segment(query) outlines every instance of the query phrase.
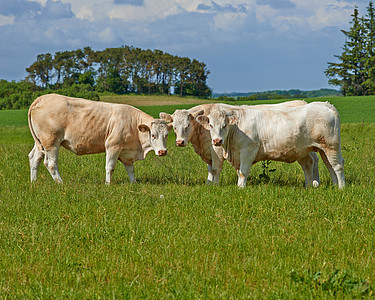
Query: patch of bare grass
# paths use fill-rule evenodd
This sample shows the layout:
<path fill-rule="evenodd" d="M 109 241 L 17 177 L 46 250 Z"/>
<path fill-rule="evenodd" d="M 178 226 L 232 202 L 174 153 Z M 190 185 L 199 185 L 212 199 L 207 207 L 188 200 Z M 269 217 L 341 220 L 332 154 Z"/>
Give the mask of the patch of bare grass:
<path fill-rule="evenodd" d="M 160 106 L 167 105 L 175 105 L 188 104 L 197 105 L 205 103 L 209 103 L 213 101 L 213 100 L 193 98 L 191 97 L 167 96 L 132 95 L 100 95 L 100 101 L 106 102 L 117 103 L 121 103 L 130 105 L 135 106 L 152 106 L 156 105 Z"/>

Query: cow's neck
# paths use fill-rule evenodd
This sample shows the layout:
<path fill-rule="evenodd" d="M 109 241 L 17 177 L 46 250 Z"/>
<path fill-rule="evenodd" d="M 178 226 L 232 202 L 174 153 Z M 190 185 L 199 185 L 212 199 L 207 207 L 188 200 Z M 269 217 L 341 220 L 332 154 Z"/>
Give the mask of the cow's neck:
<path fill-rule="evenodd" d="M 194 120 L 193 121 L 193 129 L 191 133 L 189 138 L 189 142 L 192 144 L 195 151 L 202 159 L 204 161 L 208 164 L 212 163 L 211 157 L 207 154 L 205 150 L 207 147 L 207 143 L 211 144 L 211 140 L 209 136 L 208 130 L 205 129 L 201 124 Z"/>
<path fill-rule="evenodd" d="M 148 153 L 149 152 L 154 149 L 151 146 L 149 139 L 149 133 L 139 133 L 139 140 L 141 145 L 142 151 L 143 152 L 139 154 L 140 159 L 144 159 Z M 154 118 L 150 116 L 145 113 L 141 112 L 138 117 L 138 125 L 143 124 L 147 125 L 150 129 L 151 125 L 151 124 L 154 119 Z"/>
<path fill-rule="evenodd" d="M 201 144 L 201 135 L 204 128 L 201 124 L 194 120 L 193 121 L 193 132 L 191 132 L 189 140 L 193 145 L 197 145 L 197 146 Z"/>

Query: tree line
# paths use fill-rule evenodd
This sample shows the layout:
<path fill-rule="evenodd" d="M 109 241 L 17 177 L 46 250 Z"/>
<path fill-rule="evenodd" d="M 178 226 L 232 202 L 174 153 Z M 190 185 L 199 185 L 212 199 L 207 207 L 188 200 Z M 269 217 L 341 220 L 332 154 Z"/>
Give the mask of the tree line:
<path fill-rule="evenodd" d="M 44 89 L 55 89 L 66 88 L 76 84 L 90 85 L 95 91 L 122 94 L 134 93 L 139 94 L 176 94 L 182 96 L 190 95 L 200 97 L 209 97 L 212 93 L 206 83 L 207 78 L 210 73 L 205 63 L 186 57 L 175 56 L 159 50 L 145 50 L 129 46 L 123 46 L 118 48 L 108 48 L 102 51 L 95 51 L 88 47 L 81 49 L 70 51 L 57 52 L 53 55 L 49 53 L 38 55 L 36 60 L 26 70 L 28 74 L 26 81 L 30 82 L 36 87 Z"/>
<path fill-rule="evenodd" d="M 367 8 L 367 13 L 361 17 L 356 6 L 352 15 L 351 26 L 348 30 L 340 30 L 345 35 L 346 40 L 342 48 L 343 52 L 339 55 L 334 55 L 339 62 L 329 62 L 324 74 L 329 78 L 329 83 L 336 86 L 340 86 L 343 96 L 360 95 L 368 95 L 375 94 L 375 9 L 372 1 L 370 1 Z"/>
<path fill-rule="evenodd" d="M 273 90 L 261 92 L 238 93 L 234 92 L 228 93 L 214 93 L 213 97 L 221 101 L 247 101 L 279 99 L 299 99 L 319 97 L 335 96 L 339 96 L 341 95 L 339 91 L 334 89 L 323 89 L 318 90 L 304 91 L 298 89 L 282 90 Z"/>

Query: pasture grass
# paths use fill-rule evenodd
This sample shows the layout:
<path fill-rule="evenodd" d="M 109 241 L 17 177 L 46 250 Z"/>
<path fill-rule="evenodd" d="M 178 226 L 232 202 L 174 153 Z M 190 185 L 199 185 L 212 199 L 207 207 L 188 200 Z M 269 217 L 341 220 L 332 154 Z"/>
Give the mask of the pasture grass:
<path fill-rule="evenodd" d="M 200 99 L 193 97 L 188 96 L 186 97 L 182 97 L 175 95 L 170 96 L 164 95 L 106 95 L 104 94 L 100 96 L 100 100 L 105 102 L 118 103 L 123 103 L 135 106 L 154 106 L 177 105 L 185 105 L 187 104 L 192 106 L 204 103 L 212 102 L 212 100 L 204 99 Z"/>
<path fill-rule="evenodd" d="M 118 95 L 106 96 L 104 95 L 100 97 L 101 101 L 120 103 L 124 103 L 139 107 L 146 112 L 151 114 L 155 111 L 154 117 L 158 117 L 158 112 L 167 110 L 168 113 L 173 113 L 175 109 L 187 109 L 193 106 L 204 103 L 211 103 L 218 102 L 213 99 L 209 100 L 199 99 L 189 97 L 167 96 L 148 96 L 126 95 Z M 371 123 L 375 123 L 375 95 L 369 96 L 334 97 L 304 98 L 304 100 L 308 102 L 321 101 L 328 101 L 334 105 L 340 113 L 342 123 Z M 231 101 L 225 103 L 236 105 L 247 105 L 270 104 L 279 103 L 296 99 L 279 99 L 277 100 L 237 101 Z"/>
<path fill-rule="evenodd" d="M 373 297 L 375 284 L 375 184 L 375 124 L 342 124 L 342 150 L 345 161 L 346 186 L 342 191 L 332 186 L 328 172 L 321 160 L 319 167 L 322 185 L 316 189 L 303 189 L 304 176 L 298 164 L 271 163 L 276 170 L 270 175 L 270 182 L 264 182 L 259 176 L 262 172 L 261 164 L 256 164 L 252 169 L 247 188 L 241 190 L 236 187 L 237 175 L 226 162 L 222 175 L 220 186 L 205 186 L 206 166 L 189 146 L 181 149 L 174 146 L 174 134 L 170 134 L 168 144 L 169 154 L 165 157 L 157 157 L 151 152 L 144 161 L 135 162 L 136 184 L 130 184 L 124 167 L 118 162 L 110 187 L 105 185 L 105 154 L 78 157 L 64 149 L 60 150 L 59 169 L 65 184 L 56 185 L 44 166 L 40 166 L 38 181 L 31 185 L 27 155 L 34 144 L 23 119 L 0 126 L 0 295 L 5 298 L 208 298 L 312 299 Z M 156 114 L 159 108 L 148 108 Z M 0 117 L 9 111 L 0 111 Z"/>

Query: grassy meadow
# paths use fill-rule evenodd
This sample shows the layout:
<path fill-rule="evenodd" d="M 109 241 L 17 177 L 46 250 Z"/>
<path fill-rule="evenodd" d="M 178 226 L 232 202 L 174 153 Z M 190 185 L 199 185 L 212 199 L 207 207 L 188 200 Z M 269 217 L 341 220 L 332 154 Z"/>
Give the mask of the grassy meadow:
<path fill-rule="evenodd" d="M 27 110 L 11 111 L 0 111 L 0 298 L 81 298 L 146 299 L 184 298 L 234 299 L 243 298 L 280 299 L 374 298 L 375 287 L 375 97 L 354 97 L 350 98 L 322 98 L 318 101 L 328 100 L 337 107 L 341 115 L 342 150 L 345 161 L 346 186 L 342 191 L 332 186 L 327 169 L 320 160 L 321 187 L 314 189 L 305 189 L 303 172 L 297 163 L 287 164 L 273 162 L 271 166 L 277 170 L 270 175 L 270 181 L 261 180 L 262 165 L 254 165 L 246 189 L 240 190 L 236 187 L 237 174 L 227 162 L 222 173 L 220 186 L 206 186 L 207 167 L 195 153 L 191 145 L 185 148 L 174 147 L 174 133 L 169 136 L 167 157 L 157 157 L 151 152 L 145 160 L 135 162 L 136 184 L 130 184 L 125 169 L 118 163 L 110 186 L 105 185 L 105 154 L 78 157 L 64 149 L 60 149 L 59 168 L 64 184 L 55 184 L 45 167 L 41 164 L 37 183 L 30 184 L 28 154 L 34 144 L 27 125 Z M 153 105 L 139 108 L 156 117 L 160 111 L 172 113 L 176 108 L 185 108 L 196 105 L 176 102 L 163 106 L 156 100 Z M 112 102 L 123 102 L 119 97 Z"/>

